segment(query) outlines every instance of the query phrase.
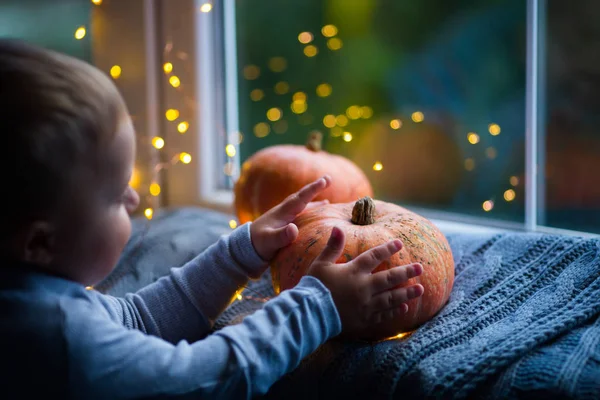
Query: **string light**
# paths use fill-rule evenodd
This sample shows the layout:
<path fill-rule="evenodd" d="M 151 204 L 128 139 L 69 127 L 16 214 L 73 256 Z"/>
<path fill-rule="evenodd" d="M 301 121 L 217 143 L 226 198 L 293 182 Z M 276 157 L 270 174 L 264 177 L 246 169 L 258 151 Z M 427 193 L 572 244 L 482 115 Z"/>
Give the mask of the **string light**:
<path fill-rule="evenodd" d="M 362 118 L 365 119 L 372 117 L 373 113 L 372 107 L 364 106 L 360 108 L 362 109 L 361 110 Z"/>
<path fill-rule="evenodd" d="M 100 5 L 102 4 L 102 0 L 91 0 L 91 2 L 95 5 Z"/>
<path fill-rule="evenodd" d="M 282 95 L 288 93 L 289 89 L 289 85 L 287 82 L 283 81 L 276 83 L 275 88 L 274 86 L 275 93 Z"/>
<path fill-rule="evenodd" d="M 169 78 L 169 82 L 174 88 L 178 88 L 180 85 L 180 79 L 176 76 L 174 75 Z"/>
<path fill-rule="evenodd" d="M 152 208 L 147 208 L 144 210 L 144 214 L 147 219 L 150 220 L 152 219 L 154 212 Z"/>
<path fill-rule="evenodd" d="M 355 120 L 360 118 L 362 114 L 361 108 L 360 107 L 356 105 L 351 105 L 353 106 L 348 107 L 346 111 L 346 114 L 350 119 Z"/>
<path fill-rule="evenodd" d="M 235 229 L 237 226 L 237 222 L 233 219 L 229 221 L 229 225 L 231 229 Z"/>
<path fill-rule="evenodd" d="M 291 107 L 292 112 L 297 113 L 295 114 L 300 114 L 304 113 L 307 109 L 307 104 L 305 101 L 299 100 L 295 100 L 297 101 L 293 101 Z"/>
<path fill-rule="evenodd" d="M 515 199 L 516 195 L 515 191 L 513 189 L 509 189 L 504 192 L 504 199 L 508 202 L 512 201 Z"/>
<path fill-rule="evenodd" d="M 331 128 L 335 127 L 336 125 L 336 118 L 334 115 L 328 114 L 323 119 L 323 123 L 326 127 Z"/>
<path fill-rule="evenodd" d="M 327 46 L 329 49 L 334 51 L 337 50 L 341 49 L 343 46 L 342 40 L 336 37 L 332 38 L 330 38 L 327 42 Z"/>
<path fill-rule="evenodd" d="M 192 160 L 192 158 L 190 154 L 185 152 L 181 152 L 179 157 L 181 162 L 185 164 L 189 164 Z"/>
<path fill-rule="evenodd" d="M 343 140 L 346 142 L 348 142 L 352 141 L 353 137 L 351 133 L 349 132 L 344 132 L 343 136 Z"/>
<path fill-rule="evenodd" d="M 80 27 L 75 31 L 75 35 L 74 35 L 77 40 L 80 40 L 84 38 L 86 34 L 86 30 L 84 26 Z"/>
<path fill-rule="evenodd" d="M 373 167 L 372 167 L 374 171 L 381 171 L 383 168 L 383 166 L 381 162 L 378 161 L 374 163 Z"/>
<path fill-rule="evenodd" d="M 422 122 L 424 119 L 424 115 L 421 111 L 417 111 L 412 113 L 411 118 L 414 121 L 412 122 L 418 123 Z"/>
<path fill-rule="evenodd" d="M 348 118 L 344 115 L 338 115 L 336 118 L 336 124 L 342 127 L 344 127 L 348 125 Z"/>
<path fill-rule="evenodd" d="M 467 158 L 466 160 L 465 158 L 464 166 L 467 171 L 473 171 L 475 167 L 475 160 L 472 158 Z"/>
<path fill-rule="evenodd" d="M 93 286 L 86 286 L 85 289 L 88 290 L 93 290 Z"/>
<path fill-rule="evenodd" d="M 476 144 L 479 143 L 480 139 L 479 135 L 473 132 L 471 132 L 467 134 L 467 138 L 468 142 L 472 144 Z"/>
<path fill-rule="evenodd" d="M 168 62 L 164 64 L 163 67 L 164 72 L 167 74 L 171 73 L 173 69 L 173 64 L 169 62 Z"/>
<path fill-rule="evenodd" d="M 248 80 L 253 80 L 257 79 L 260 75 L 260 68 L 255 65 L 249 65 L 244 67 L 243 72 L 243 76 Z"/>
<path fill-rule="evenodd" d="M 483 202 L 482 207 L 484 211 L 488 212 L 492 210 L 494 206 L 494 202 L 491 200 L 487 200 Z"/>
<path fill-rule="evenodd" d="M 313 38 L 313 34 L 309 32 L 303 32 L 298 35 L 298 39 L 300 43 L 305 44 L 312 42 Z"/>
<path fill-rule="evenodd" d="M 140 176 L 139 172 L 137 168 L 134 168 L 132 172 L 132 174 L 128 183 L 132 188 L 137 189 L 140 183 Z"/>
<path fill-rule="evenodd" d="M 329 24 L 331 25 L 325 25 L 321 30 L 323 36 L 327 37 L 331 37 L 335 36 L 338 32 L 338 30 L 336 26 Z"/>
<path fill-rule="evenodd" d="M 272 71 L 277 73 L 282 72 L 287 68 L 287 61 L 285 58 L 281 57 L 274 57 L 269 60 L 269 67 Z"/>
<path fill-rule="evenodd" d="M 519 178 L 516 176 L 511 176 L 509 180 L 510 184 L 514 187 L 516 187 L 519 183 Z"/>
<path fill-rule="evenodd" d="M 486 156 L 490 159 L 495 159 L 497 155 L 497 152 L 495 148 L 493 147 L 488 147 L 486 150 Z"/>
<path fill-rule="evenodd" d="M 206 13 L 210 12 L 212 9 L 212 4 L 208 3 L 205 3 L 201 5 L 200 10 L 201 12 Z"/>
<path fill-rule="evenodd" d="M 149 190 L 151 195 L 154 196 L 158 196 L 160 193 L 161 192 L 161 188 L 159 184 L 157 183 L 152 183 L 150 186 Z"/>
<path fill-rule="evenodd" d="M 278 134 L 282 134 L 286 132 L 288 128 L 288 124 L 287 121 L 283 120 L 279 120 L 273 124 L 273 131 Z"/>
<path fill-rule="evenodd" d="M 313 57 L 317 55 L 318 54 L 318 50 L 316 46 L 312 45 L 309 45 L 304 48 L 304 54 L 308 57 Z"/>
<path fill-rule="evenodd" d="M 489 123 L 488 129 L 489 133 L 493 136 L 496 136 L 500 134 L 501 133 L 501 129 L 499 125 L 494 123 L 490 124 Z"/>
<path fill-rule="evenodd" d="M 394 119 L 390 121 L 390 127 L 395 130 L 397 130 L 401 128 L 402 127 L 402 123 L 401 120 L 397 119 Z"/>
<path fill-rule="evenodd" d="M 179 111 L 175 109 L 168 109 L 165 114 L 167 120 L 172 121 L 176 120 L 179 116 Z"/>
<path fill-rule="evenodd" d="M 271 108 L 266 112 L 267 119 L 273 122 L 278 121 L 282 116 L 282 110 L 278 108 Z"/>
<path fill-rule="evenodd" d="M 270 132 L 270 126 L 266 123 L 262 122 L 257 124 L 254 127 L 254 133 L 256 137 L 261 138 L 266 137 Z"/>
<path fill-rule="evenodd" d="M 122 72 L 122 70 L 120 66 L 118 65 L 114 65 L 110 70 L 110 75 L 111 75 L 113 79 L 118 79 L 120 76 Z"/>
<path fill-rule="evenodd" d="M 255 89 L 251 91 L 250 96 L 251 100 L 256 101 L 256 102 L 262 100 L 264 96 L 264 92 L 260 89 Z"/>
<path fill-rule="evenodd" d="M 326 83 L 321 83 L 323 84 L 318 85 L 316 89 L 316 92 L 319 97 L 328 97 L 332 92 L 332 86 Z"/>
<path fill-rule="evenodd" d="M 338 137 L 342 136 L 343 132 L 343 130 L 341 127 L 335 126 L 330 129 L 330 135 L 333 137 Z"/>
<path fill-rule="evenodd" d="M 303 92 L 297 92 L 292 96 L 292 100 L 295 101 L 306 101 L 307 97 L 305 93 Z"/>
<path fill-rule="evenodd" d="M 164 139 L 160 137 L 154 137 L 152 140 L 152 144 L 155 148 L 160 150 L 161 149 L 164 147 L 165 143 Z"/>
<path fill-rule="evenodd" d="M 225 151 L 228 157 L 234 157 L 236 154 L 236 149 L 234 145 L 232 144 L 228 144 L 225 149 Z"/>
<path fill-rule="evenodd" d="M 189 123 L 185 121 L 179 123 L 177 129 L 179 133 L 183 134 L 187 131 L 189 127 Z"/>

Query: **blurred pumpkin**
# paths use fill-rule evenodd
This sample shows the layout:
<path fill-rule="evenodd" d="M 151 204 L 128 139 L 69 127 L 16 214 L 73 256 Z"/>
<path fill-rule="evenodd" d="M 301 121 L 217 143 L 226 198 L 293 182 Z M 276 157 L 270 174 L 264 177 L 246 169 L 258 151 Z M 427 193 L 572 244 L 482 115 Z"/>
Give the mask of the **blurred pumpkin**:
<path fill-rule="evenodd" d="M 372 184 L 377 197 L 395 202 L 412 203 L 427 205 L 441 205 L 451 203 L 460 185 L 463 172 L 463 162 L 460 148 L 453 138 L 436 126 L 425 122 L 415 123 L 408 119 L 389 119 L 376 121 L 361 134 L 357 144 L 353 149 L 350 156 L 365 172 Z M 394 130 L 390 125 L 394 125 Z"/>
<path fill-rule="evenodd" d="M 255 153 L 243 163 L 240 177 L 234 185 L 235 209 L 238 219 L 241 224 L 252 221 L 306 185 L 327 174 L 331 176 L 332 182 L 330 186 L 316 197 L 315 201 L 327 199 L 332 203 L 346 202 L 359 199 L 364 196 L 373 196 L 373 191 L 371 185 L 364 173 L 355 163 L 344 157 L 329 153 L 321 149 L 322 135 L 317 132 L 312 132 L 306 146 L 296 145 L 276 145 L 265 148 Z"/>
<path fill-rule="evenodd" d="M 300 231 L 296 241 L 279 252 L 271 264 L 271 275 L 275 293 L 294 287 L 305 274 L 313 261 L 323 250 L 335 225 L 345 232 L 346 241 L 342 256 L 336 262 L 341 263 L 347 262 L 369 249 L 394 239 L 401 239 L 404 245 L 401 251 L 392 256 L 390 260 L 382 263 L 374 271 L 381 271 L 394 266 L 417 262 L 422 263 L 424 271 L 422 275 L 411 279 L 399 287 L 419 283 L 426 289 L 422 297 L 410 300 L 407 304 L 409 308 L 408 313 L 396 319 L 372 325 L 359 335 L 363 339 L 378 340 L 387 338 L 414 330 L 437 314 L 448 301 L 454 283 L 454 264 L 452 252 L 445 237 L 438 228 L 425 218 L 398 205 L 365 197 L 355 202 L 327 205 L 302 212 L 294 221 Z"/>

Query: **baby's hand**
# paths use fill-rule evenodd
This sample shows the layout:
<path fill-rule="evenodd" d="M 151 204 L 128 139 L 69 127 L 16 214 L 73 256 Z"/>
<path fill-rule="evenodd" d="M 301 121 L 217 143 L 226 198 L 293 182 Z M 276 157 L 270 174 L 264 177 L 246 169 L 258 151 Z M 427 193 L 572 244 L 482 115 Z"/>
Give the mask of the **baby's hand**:
<path fill-rule="evenodd" d="M 395 267 L 388 270 L 372 273 L 375 268 L 402 248 L 401 240 L 394 240 L 364 252 L 354 259 L 344 264 L 336 264 L 344 248 L 345 237 L 343 231 L 334 226 L 329 240 L 323 251 L 313 262 L 309 268 L 307 274 L 318 278 L 330 291 L 340 317 L 344 334 L 351 336 L 370 325 L 400 316 L 408 310 L 407 301 L 422 295 L 424 291 L 423 286 L 419 284 L 401 288 L 395 288 L 409 279 L 422 274 L 423 270 L 422 265 L 416 264 Z"/>
<path fill-rule="evenodd" d="M 292 223 L 296 216 L 304 210 L 328 203 L 328 200 L 317 202 L 311 202 L 314 197 L 330 185 L 331 178 L 327 175 L 305 186 L 297 192 L 289 196 L 282 202 L 265 213 L 258 218 L 251 224 L 250 231 L 252 243 L 259 256 L 268 263 L 274 257 L 278 250 L 292 243 L 298 237 L 298 229 L 296 225 Z"/>

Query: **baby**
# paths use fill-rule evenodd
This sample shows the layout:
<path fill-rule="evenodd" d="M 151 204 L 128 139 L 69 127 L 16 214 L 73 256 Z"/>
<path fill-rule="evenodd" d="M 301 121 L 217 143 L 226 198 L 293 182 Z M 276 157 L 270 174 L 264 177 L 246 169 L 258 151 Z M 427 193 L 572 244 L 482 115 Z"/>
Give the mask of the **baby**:
<path fill-rule="evenodd" d="M 334 227 L 326 247 L 296 287 L 283 292 L 240 323 L 209 334 L 214 320 L 229 305 L 234 293 L 250 280 L 261 276 L 278 250 L 296 240 L 298 229 L 292 222 L 301 211 L 320 204 L 311 200 L 331 183 L 327 175 L 308 185 L 254 221 L 240 226 L 186 264 L 137 292 L 118 298 L 85 289 L 106 277 L 118 261 L 131 233 L 130 214 L 140 202 L 137 193 L 128 185 L 135 159 L 135 134 L 125 103 L 107 75 L 83 61 L 15 40 L 0 39 L 0 130 L 5 151 L 0 160 L 4 205 L 0 210 L 0 348 L 2 368 L 0 398 L 13 399 L 42 394 L 46 398 L 109 399 L 154 398 L 195 398 L 242 399 L 264 394 L 274 382 L 293 369 L 321 344 L 342 333 L 351 335 L 367 325 L 397 317 L 407 310 L 406 301 L 424 294 L 421 284 L 398 289 L 398 285 L 423 272 L 421 264 L 399 266 L 376 274 L 371 271 L 402 248 L 399 239 L 371 249 L 346 264 L 338 264 L 345 242 L 343 231 Z"/>

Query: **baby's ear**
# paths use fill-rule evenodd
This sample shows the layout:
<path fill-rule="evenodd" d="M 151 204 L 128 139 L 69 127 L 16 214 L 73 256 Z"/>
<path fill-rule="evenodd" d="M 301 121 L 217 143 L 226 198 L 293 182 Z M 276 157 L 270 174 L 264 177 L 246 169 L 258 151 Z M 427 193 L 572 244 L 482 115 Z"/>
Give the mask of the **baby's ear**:
<path fill-rule="evenodd" d="M 35 221 L 27 226 L 23 232 L 19 241 L 18 245 L 22 260 L 28 263 L 40 266 L 47 266 L 54 260 L 54 236 L 55 232 L 53 227 L 48 222 L 42 221 Z"/>

